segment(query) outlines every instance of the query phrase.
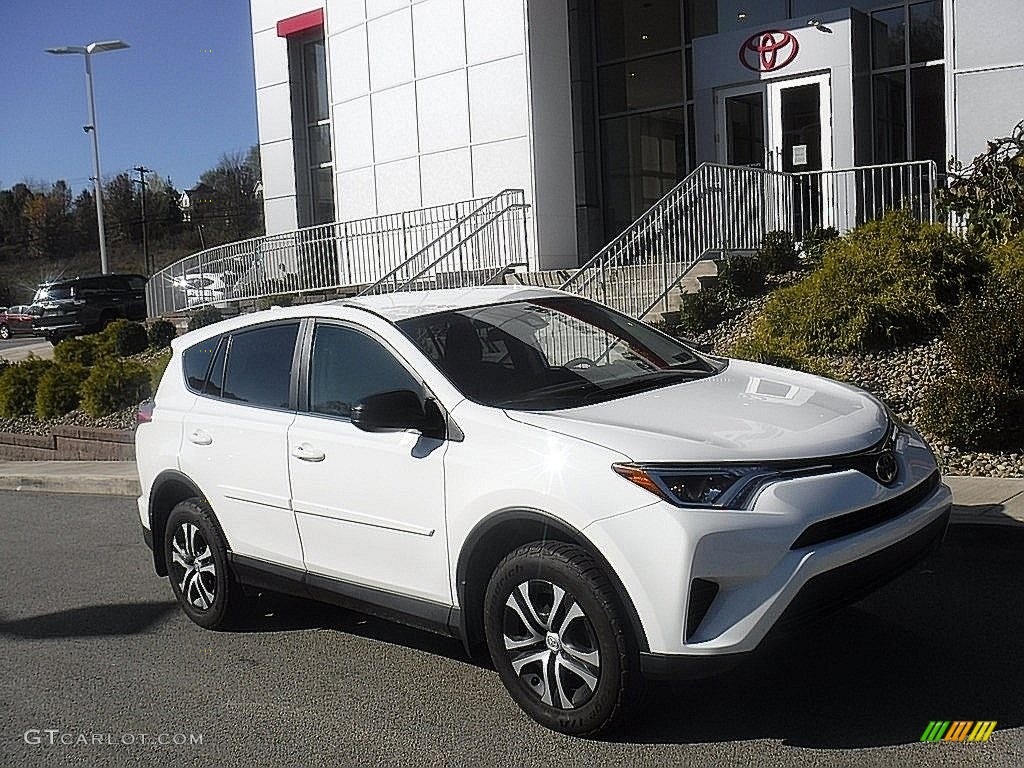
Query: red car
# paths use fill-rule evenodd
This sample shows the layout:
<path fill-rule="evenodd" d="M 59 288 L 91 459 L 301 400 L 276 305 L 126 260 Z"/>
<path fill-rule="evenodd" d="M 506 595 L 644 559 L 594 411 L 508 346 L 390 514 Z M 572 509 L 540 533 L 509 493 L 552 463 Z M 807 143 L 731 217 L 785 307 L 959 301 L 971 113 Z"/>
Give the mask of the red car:
<path fill-rule="evenodd" d="M 41 314 L 38 308 L 26 305 L 17 305 L 0 312 L 0 340 L 7 340 L 13 335 L 31 335 L 33 331 L 33 320 Z"/>

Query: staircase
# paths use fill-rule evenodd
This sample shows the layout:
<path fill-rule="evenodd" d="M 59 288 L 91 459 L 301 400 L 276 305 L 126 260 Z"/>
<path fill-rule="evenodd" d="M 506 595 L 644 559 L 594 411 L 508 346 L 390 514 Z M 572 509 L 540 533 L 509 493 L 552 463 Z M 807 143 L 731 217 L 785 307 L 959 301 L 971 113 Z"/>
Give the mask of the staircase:
<path fill-rule="evenodd" d="M 889 209 L 906 207 L 923 220 L 934 221 L 933 194 L 938 176 L 933 161 L 917 162 L 795 174 L 715 164 L 702 164 L 558 287 L 606 304 L 639 320 L 678 310 L 681 283 L 686 282 L 691 291 L 718 274 L 712 260 L 756 251 L 769 231 L 786 230 L 800 240 L 809 229 L 832 226 L 842 231 L 878 217 Z"/>

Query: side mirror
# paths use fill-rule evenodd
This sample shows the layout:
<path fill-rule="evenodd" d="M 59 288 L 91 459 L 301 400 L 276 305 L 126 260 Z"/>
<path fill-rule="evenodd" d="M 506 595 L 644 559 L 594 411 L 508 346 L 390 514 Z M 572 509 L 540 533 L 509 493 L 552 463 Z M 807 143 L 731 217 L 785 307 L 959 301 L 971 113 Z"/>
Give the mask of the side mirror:
<path fill-rule="evenodd" d="M 353 425 L 364 431 L 370 432 L 413 429 L 419 431 L 426 436 L 443 439 L 445 435 L 445 420 L 441 411 L 434 401 L 429 399 L 424 404 L 418 394 L 410 390 L 398 390 L 369 396 L 352 407 L 351 418 Z"/>

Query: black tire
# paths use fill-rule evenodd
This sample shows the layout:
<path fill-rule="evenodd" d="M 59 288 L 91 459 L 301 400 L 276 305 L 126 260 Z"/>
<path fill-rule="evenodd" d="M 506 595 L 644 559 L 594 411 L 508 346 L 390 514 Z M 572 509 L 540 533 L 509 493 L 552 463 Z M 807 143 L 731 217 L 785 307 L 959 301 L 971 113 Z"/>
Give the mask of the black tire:
<path fill-rule="evenodd" d="M 9 327 L 5 324 L 0 324 L 0 340 L 7 340 L 11 337 L 11 333 Z"/>
<path fill-rule="evenodd" d="M 180 607 L 193 622 L 207 629 L 229 629 L 236 625 L 243 613 L 244 596 L 228 565 L 226 544 L 206 502 L 197 497 L 180 502 L 173 508 L 168 518 L 164 538 L 164 550 L 171 587 Z"/>
<path fill-rule="evenodd" d="M 522 546 L 505 557 L 495 569 L 486 592 L 484 607 L 485 636 L 494 666 L 513 699 L 533 720 L 553 730 L 577 736 L 594 736 L 619 724 L 637 703 L 643 687 L 636 644 L 609 580 L 594 559 L 578 546 L 557 542 L 536 542 Z M 517 645 L 508 650 L 508 641 Z"/>

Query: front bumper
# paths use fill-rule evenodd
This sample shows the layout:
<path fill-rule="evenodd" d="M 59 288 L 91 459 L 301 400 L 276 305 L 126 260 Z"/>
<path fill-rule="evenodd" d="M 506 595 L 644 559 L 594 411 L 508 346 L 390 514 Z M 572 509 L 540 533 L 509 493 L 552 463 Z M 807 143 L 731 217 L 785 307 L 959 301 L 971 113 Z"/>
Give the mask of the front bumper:
<path fill-rule="evenodd" d="M 84 326 L 75 320 L 69 321 L 65 321 L 54 317 L 53 322 L 39 323 L 33 323 L 33 335 L 40 337 L 48 337 L 56 334 L 67 335 L 79 333 L 84 330 Z"/>
<path fill-rule="evenodd" d="M 941 484 L 924 485 L 935 470 L 932 458 L 923 446 L 905 446 L 900 455 L 902 480 L 889 490 L 856 470 L 779 481 L 763 490 L 750 511 L 680 509 L 665 502 L 597 521 L 586 528 L 585 533 L 608 558 L 637 610 L 647 640 L 641 664 L 651 676 L 686 674 L 702 660 L 727 663 L 756 648 L 774 626 L 787 627 L 859 599 L 910 566 L 933 549 L 944 535 L 952 503 L 950 490 Z M 908 501 L 893 514 L 873 517 L 867 513 L 862 529 L 851 531 L 844 520 L 851 512 L 884 508 L 900 498 Z M 836 521 L 832 536 L 800 547 L 802 535 L 824 521 Z"/>

